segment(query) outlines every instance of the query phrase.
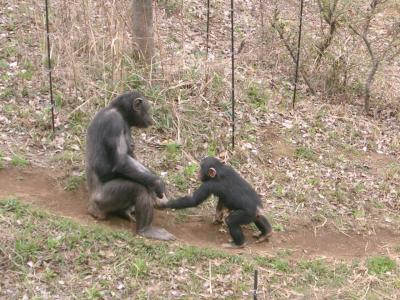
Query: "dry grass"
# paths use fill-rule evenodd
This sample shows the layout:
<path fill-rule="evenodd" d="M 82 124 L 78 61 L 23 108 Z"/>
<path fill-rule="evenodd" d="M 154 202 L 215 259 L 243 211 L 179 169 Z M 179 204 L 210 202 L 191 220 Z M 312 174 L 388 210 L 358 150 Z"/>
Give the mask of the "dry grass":
<path fill-rule="evenodd" d="M 266 212 L 273 221 L 275 230 L 288 231 L 303 224 L 305 230 L 323 231 L 326 225 L 342 233 L 373 235 L 380 226 L 396 233 L 400 227 L 400 148 L 399 107 L 400 83 L 398 58 L 382 61 L 373 86 L 373 117 L 362 114 L 360 91 L 369 67 L 369 57 L 362 40 L 350 31 L 347 25 L 361 26 L 366 1 L 339 1 L 339 25 L 331 43 L 318 64 L 316 47 L 326 36 L 327 28 L 314 1 L 306 1 L 302 64 L 316 92 L 313 97 L 302 79 L 299 90 L 299 102 L 295 112 L 289 111 L 292 89 L 293 63 L 283 42 L 271 24 L 274 10 L 280 10 L 278 22 L 290 47 L 294 44 L 297 27 L 297 1 L 236 1 L 236 47 L 244 46 L 237 55 L 237 142 L 234 152 L 230 148 L 230 103 L 229 2 L 212 0 L 209 62 L 205 56 L 205 25 L 206 7 L 204 1 L 155 1 L 155 38 L 157 54 L 154 64 L 149 69 L 138 65 L 133 58 L 130 28 L 130 1 L 90 0 L 51 1 L 51 34 L 55 87 L 57 133 L 53 140 L 50 132 L 43 2 L 0 0 L 0 100 L 0 168 L 7 168 L 17 155 L 30 164 L 57 168 L 57 174 L 65 172 L 69 188 L 79 185 L 83 169 L 84 136 L 87 124 L 96 111 L 121 92 L 134 87 L 143 90 L 153 103 L 156 126 L 145 132 L 135 133 L 140 158 L 157 172 L 165 175 L 171 197 L 185 193 L 197 185 L 191 164 L 205 155 L 222 155 L 252 183 L 263 197 Z M 343 298 L 367 298 L 392 299 L 399 296 L 398 249 L 381 249 L 398 264 L 395 269 L 385 272 L 392 262 L 379 258 L 366 262 L 357 260 L 342 262 L 334 257 L 301 261 L 292 258 L 289 252 L 272 257 L 252 257 L 230 256 L 212 251 L 147 243 L 123 234 L 76 226 L 64 220 L 54 220 L 12 201 L 0 205 L 0 220 L 4 244 L 0 245 L 0 268 L 6 268 L 6 280 L 0 281 L 0 295 L 8 298 L 37 296 L 45 298 L 63 297 L 96 298 L 146 297 L 241 298 L 250 295 L 254 266 L 260 269 L 260 299 Z M 370 34 L 377 53 L 384 51 L 400 14 L 397 0 L 388 0 L 373 21 Z M 197 209 L 198 214 L 210 215 L 213 203 Z"/>
<path fill-rule="evenodd" d="M 69 108 L 86 110 L 107 103 L 112 97 L 131 86 L 137 85 L 137 79 L 142 79 L 145 87 L 161 86 L 161 97 L 177 99 L 179 95 L 165 94 L 165 89 L 171 90 L 186 90 L 199 105 L 205 101 L 212 103 L 224 102 L 229 103 L 227 89 L 229 85 L 229 18 L 226 2 L 220 1 L 215 3 L 212 10 L 210 49 L 211 57 L 208 65 L 205 60 L 204 5 L 195 1 L 182 3 L 178 1 L 159 2 L 156 6 L 155 40 L 158 52 L 154 65 L 146 70 L 139 68 L 132 59 L 132 46 L 134 42 L 130 35 L 130 1 L 107 2 L 82 1 L 52 2 L 52 52 L 55 65 L 56 86 L 65 101 L 72 104 Z M 316 91 L 323 97 L 354 103 L 369 65 L 369 57 L 362 41 L 348 29 L 348 23 L 359 27 L 367 8 L 357 2 L 346 4 L 339 2 L 337 14 L 339 19 L 337 33 L 320 61 L 316 64 L 316 47 L 326 35 L 327 26 L 320 18 L 318 7 L 311 3 L 306 6 L 302 55 L 303 64 Z M 295 40 L 297 22 L 296 3 L 289 2 L 284 5 L 264 5 L 264 14 L 260 14 L 258 1 L 247 4 L 237 3 L 237 48 L 242 42 L 244 46 L 238 57 L 237 73 L 239 100 L 246 98 L 246 88 L 253 81 L 269 86 L 274 99 L 284 101 L 290 92 L 293 64 L 271 24 L 274 8 L 281 12 L 278 22 L 284 29 L 284 35 L 291 48 Z M 373 21 L 371 33 L 375 48 L 379 55 L 382 47 L 389 42 L 393 27 L 399 15 L 398 8 L 394 1 L 388 1 Z M 391 60 L 382 63 L 374 88 L 376 100 L 384 99 L 396 105 L 400 82 L 397 75 L 398 66 Z M 42 18 L 43 6 L 33 6 L 33 25 L 28 32 L 24 29 L 16 32 L 25 40 L 39 40 L 44 51 L 44 37 Z M 23 57 L 31 58 L 32 46 L 25 42 L 21 50 Z M 41 51 L 31 63 L 36 66 L 42 65 L 45 52 Z M 211 83 L 204 82 L 206 72 L 210 73 Z M 41 82 L 46 83 L 47 75 L 39 70 L 42 75 Z M 207 84 L 210 94 L 202 100 Z M 220 86 L 216 91 L 213 85 L 214 78 Z M 18 8 L 28 11 L 22 2 Z M 393 52 L 398 48 L 395 42 Z"/>
<path fill-rule="evenodd" d="M 20 1 L 6 7 L 2 11 L 6 33 L 2 38 L 3 45 L 2 58 L 8 71 L 2 86 L 5 132 L 12 137 L 4 142 L 4 156 L 9 157 L 9 152 L 24 155 L 30 160 L 47 164 L 48 150 L 55 154 L 51 161 L 61 161 L 69 173 L 80 174 L 83 165 L 84 133 L 91 116 L 117 94 L 132 87 L 142 89 L 153 102 L 156 125 L 148 134 L 137 136 L 143 147 L 143 160 L 159 172 L 165 172 L 172 194 L 186 191 L 195 184 L 184 173 L 203 155 L 223 155 L 256 186 L 257 190 L 265 197 L 274 216 L 288 227 L 287 214 L 302 214 L 304 210 L 317 215 L 322 208 L 327 216 L 353 217 L 354 212 L 361 211 L 379 217 L 382 204 L 394 214 L 398 208 L 399 187 L 396 180 L 400 141 L 397 110 L 400 81 L 395 72 L 398 67 L 393 61 L 382 62 L 373 93 L 385 99 L 377 107 L 375 119 L 362 116 L 359 101 L 359 85 L 364 78 L 368 57 L 362 42 L 346 26 L 352 21 L 356 27 L 362 22 L 364 7 L 360 2 L 338 3 L 339 24 L 336 35 L 317 65 L 315 45 L 326 35 L 326 26 L 320 18 L 317 4 L 307 3 L 305 13 L 305 35 L 302 52 L 303 66 L 319 96 L 310 96 L 304 83 L 300 85 L 299 104 L 295 113 L 289 111 L 293 65 L 283 42 L 271 24 L 274 10 L 281 12 L 275 21 L 282 29 L 286 42 L 292 48 L 297 27 L 295 2 L 265 4 L 261 15 L 258 1 L 237 2 L 236 35 L 237 46 L 244 45 L 237 57 L 237 144 L 234 152 L 230 151 L 229 15 L 227 3 L 219 1 L 212 4 L 209 62 L 205 57 L 205 5 L 199 2 L 162 1 L 155 3 L 155 24 L 157 56 L 154 65 L 144 69 L 132 59 L 132 39 L 130 35 L 130 1 L 87 1 L 51 2 L 51 35 L 55 85 L 57 137 L 52 140 L 48 130 L 49 122 L 45 44 L 43 25 L 43 4 Z M 382 45 L 390 32 L 386 30 L 398 15 L 398 5 L 388 0 L 372 24 L 372 36 L 376 38 L 374 45 Z M 346 83 L 341 91 L 326 90 L 325 84 L 332 74 L 335 70 L 336 78 L 342 83 L 346 74 Z M 364 152 L 388 156 L 382 165 L 374 165 L 366 173 L 362 166 L 372 164 Z M 312 157 L 287 153 L 273 154 L 277 144 L 296 151 L 313 153 Z M 344 69 L 332 70 L 339 58 L 344 60 Z M 393 165 L 393 176 L 384 175 L 389 165 Z M 328 97 L 341 105 L 324 100 Z"/>

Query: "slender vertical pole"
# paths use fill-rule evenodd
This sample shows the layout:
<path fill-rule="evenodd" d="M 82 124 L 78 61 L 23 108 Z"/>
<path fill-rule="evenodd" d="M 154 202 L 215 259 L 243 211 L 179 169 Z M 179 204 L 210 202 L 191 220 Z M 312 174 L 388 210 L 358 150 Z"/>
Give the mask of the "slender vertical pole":
<path fill-rule="evenodd" d="M 206 67 L 205 69 L 206 71 L 205 81 L 204 94 L 206 98 L 208 93 L 209 73 L 209 66 L 208 62 L 209 54 L 209 36 L 210 18 L 210 0 L 207 0 L 207 13 L 206 32 Z"/>
<path fill-rule="evenodd" d="M 210 0 L 207 0 L 207 12 L 206 35 L 206 58 L 208 62 L 209 48 L 209 32 L 210 14 Z"/>
<path fill-rule="evenodd" d="M 234 0 L 231 0 L 231 65 L 232 63 L 231 70 L 231 92 L 232 120 L 232 142 L 231 140 L 232 145 L 232 149 L 234 149 L 235 141 L 235 87 L 234 82 L 235 84 L 234 69 L 234 18 Z"/>
<path fill-rule="evenodd" d="M 292 109 L 294 109 L 295 105 L 297 89 L 298 79 L 298 74 L 300 58 L 301 41 L 302 31 L 303 12 L 304 0 L 300 0 L 300 6 L 299 25 L 298 39 L 297 52 L 296 65 L 295 76 L 294 89 L 293 94 L 292 105 Z"/>
<path fill-rule="evenodd" d="M 50 51 L 50 38 L 49 25 L 48 0 L 45 0 L 46 20 L 46 26 L 47 46 L 48 66 L 49 79 L 50 99 L 51 107 L 52 127 L 53 134 L 55 133 L 54 116 L 54 101 L 53 97 L 52 76 L 51 56 Z"/>
<path fill-rule="evenodd" d="M 257 296 L 258 282 L 258 271 L 256 268 L 254 271 L 254 282 L 253 297 L 254 300 L 257 300 Z"/>

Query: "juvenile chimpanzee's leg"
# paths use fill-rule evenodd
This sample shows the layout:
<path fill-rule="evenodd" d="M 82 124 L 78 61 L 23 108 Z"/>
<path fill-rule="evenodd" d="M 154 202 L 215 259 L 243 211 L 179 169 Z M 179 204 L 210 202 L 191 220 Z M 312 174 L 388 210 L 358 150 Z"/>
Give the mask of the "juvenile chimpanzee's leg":
<path fill-rule="evenodd" d="M 223 211 L 224 207 L 222 201 L 219 200 L 216 207 L 216 210 L 213 222 L 215 224 L 221 224 L 223 221 Z"/>
<path fill-rule="evenodd" d="M 247 212 L 243 210 L 235 210 L 234 212 L 233 210 L 225 220 L 227 225 L 229 229 L 230 234 L 233 240 L 234 245 L 229 245 L 232 247 L 243 247 L 244 245 L 244 236 L 241 227 L 241 225 L 249 224 L 250 223 L 254 220 L 254 216 L 251 215 Z M 224 246 L 229 247 L 228 245 L 224 245 Z"/>
<path fill-rule="evenodd" d="M 258 215 L 254 221 L 254 223 L 261 233 L 259 235 L 255 235 L 253 236 L 257 238 L 257 243 L 267 240 L 272 234 L 272 227 L 268 221 L 264 216 L 260 215 Z"/>
<path fill-rule="evenodd" d="M 119 217 L 120 215 L 121 217 L 131 221 L 135 223 L 136 223 L 135 212 L 135 206 L 133 205 L 124 211 L 119 213 Z"/>
<path fill-rule="evenodd" d="M 170 233 L 162 228 L 155 227 L 151 225 L 153 218 L 154 209 L 153 196 L 146 191 L 137 197 L 135 204 L 136 229 L 138 234 L 144 237 L 149 238 L 161 240 L 176 240 L 175 236 Z"/>

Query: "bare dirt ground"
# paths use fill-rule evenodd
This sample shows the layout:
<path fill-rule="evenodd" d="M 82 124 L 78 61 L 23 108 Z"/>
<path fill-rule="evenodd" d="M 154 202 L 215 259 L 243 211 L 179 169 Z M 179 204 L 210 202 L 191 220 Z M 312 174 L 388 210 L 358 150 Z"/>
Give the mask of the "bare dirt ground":
<path fill-rule="evenodd" d="M 386 253 L 400 241 L 400 235 L 396 234 L 389 229 L 378 229 L 371 235 L 361 235 L 354 232 L 341 232 L 328 226 L 313 228 L 301 225 L 301 220 L 299 220 L 295 230 L 275 233 L 273 237 L 268 243 L 256 244 L 251 241 L 251 229 L 246 229 L 246 235 L 250 243 L 245 249 L 239 251 L 251 254 L 266 255 L 275 253 L 281 250 L 291 250 L 295 257 L 323 256 L 335 258 L 348 259 L 358 258 L 378 253 Z M 126 220 L 115 218 L 100 222 L 93 219 L 86 213 L 87 194 L 83 185 L 75 192 L 66 191 L 60 186 L 51 169 L 37 168 L 27 168 L 23 169 L 13 168 L 8 168 L 0 171 L 0 197 L 2 198 L 14 196 L 35 206 L 43 209 L 53 214 L 67 217 L 84 224 L 97 223 L 118 230 L 133 230 L 132 225 Z M 226 241 L 228 237 L 219 227 L 211 223 L 212 216 L 204 215 L 189 215 L 183 222 L 176 222 L 174 211 L 156 211 L 155 224 L 164 227 L 177 237 L 177 243 L 202 247 L 220 248 L 220 244 Z"/>

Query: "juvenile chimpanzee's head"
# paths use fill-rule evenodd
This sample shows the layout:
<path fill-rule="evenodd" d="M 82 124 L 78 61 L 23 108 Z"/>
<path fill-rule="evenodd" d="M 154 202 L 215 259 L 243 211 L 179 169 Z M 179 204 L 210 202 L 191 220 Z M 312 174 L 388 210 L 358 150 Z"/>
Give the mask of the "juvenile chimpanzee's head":
<path fill-rule="evenodd" d="M 123 94 L 114 99 L 110 105 L 117 108 L 127 122 L 128 122 L 129 126 L 133 126 L 141 128 L 146 128 L 152 125 L 153 121 L 151 115 L 150 103 L 144 96 L 142 93 L 134 89 L 133 91 Z"/>
<path fill-rule="evenodd" d="M 222 175 L 222 173 L 224 166 L 222 162 L 216 158 L 214 157 L 207 157 L 203 159 L 202 160 L 200 164 L 199 179 L 199 180 L 204 181 L 202 182 L 212 179 L 216 178 Z"/>

